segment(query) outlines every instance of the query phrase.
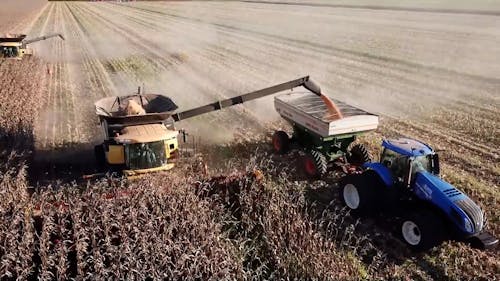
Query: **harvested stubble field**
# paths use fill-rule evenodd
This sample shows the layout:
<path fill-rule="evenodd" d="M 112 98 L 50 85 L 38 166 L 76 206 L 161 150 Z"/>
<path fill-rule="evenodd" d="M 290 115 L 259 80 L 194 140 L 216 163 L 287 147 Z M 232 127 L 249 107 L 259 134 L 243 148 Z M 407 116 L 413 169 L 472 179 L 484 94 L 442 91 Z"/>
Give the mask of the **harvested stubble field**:
<path fill-rule="evenodd" d="M 67 41 L 51 40 L 36 44 L 36 58 L 19 61 L 0 61 L 0 194 L 0 259 L 1 279 L 105 279 L 247 279 L 390 280 L 496 280 L 500 274 L 498 251 L 483 252 L 452 241 L 424 254 L 411 254 L 393 233 L 391 223 L 368 219 L 356 220 L 340 208 L 335 182 L 308 182 L 295 176 L 294 156 L 278 157 L 270 154 L 269 137 L 273 129 L 286 126 L 274 115 L 270 98 L 177 125 L 187 128 L 205 144 L 199 147 L 210 172 L 205 176 L 189 159 L 171 174 L 151 176 L 138 182 L 121 182 L 113 179 L 69 184 L 62 183 L 61 169 L 76 175 L 94 165 L 88 151 L 99 138 L 92 103 L 103 96 L 129 94 L 141 84 L 149 91 L 168 94 L 184 109 L 310 74 L 329 95 L 383 115 L 380 130 L 363 138 L 375 156 L 381 138 L 402 135 L 418 138 L 442 150 L 444 178 L 470 195 L 486 212 L 490 232 L 500 236 L 499 184 L 500 108 L 500 17 L 492 11 L 500 10 L 494 3 L 464 4 L 456 9 L 450 3 L 426 1 L 418 7 L 386 0 L 381 7 L 350 7 L 338 1 L 297 2 L 301 5 L 237 1 L 233 2 L 139 2 L 128 4 L 72 2 L 51 2 L 28 11 L 22 22 L 30 36 L 62 31 Z M 43 190 L 29 197 L 25 192 L 29 184 Z M 253 168 L 262 169 L 266 180 L 257 180 Z M 43 217 L 30 215 L 41 209 Z M 210 178 L 223 173 L 228 178 Z M 367 4 L 356 0 L 355 5 Z"/>

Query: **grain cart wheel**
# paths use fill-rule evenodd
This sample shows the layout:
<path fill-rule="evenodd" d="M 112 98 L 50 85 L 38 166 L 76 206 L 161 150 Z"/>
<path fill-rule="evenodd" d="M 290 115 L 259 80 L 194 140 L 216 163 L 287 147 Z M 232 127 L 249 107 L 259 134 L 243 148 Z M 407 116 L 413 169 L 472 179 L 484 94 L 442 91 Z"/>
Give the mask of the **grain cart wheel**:
<path fill-rule="evenodd" d="M 340 197 L 344 204 L 355 213 L 361 215 L 368 214 L 379 209 L 379 205 L 378 194 L 381 190 L 378 185 L 379 181 L 376 174 L 368 173 L 358 174 L 346 176 L 340 180 Z"/>
<path fill-rule="evenodd" d="M 347 157 L 348 162 L 354 165 L 359 166 L 363 165 L 365 163 L 370 162 L 372 161 L 369 153 L 365 146 L 362 144 L 357 144 L 353 146 L 349 149 L 349 151 Z"/>
<path fill-rule="evenodd" d="M 424 251 L 440 244 L 444 239 L 444 232 L 443 223 L 438 214 L 428 211 L 413 211 L 403 217 L 400 227 L 401 234 L 404 242 L 408 244 L 410 248 L 416 251 Z"/>
<path fill-rule="evenodd" d="M 276 153 L 283 154 L 287 153 L 289 149 L 290 145 L 290 139 L 287 133 L 283 131 L 276 131 L 273 136 L 272 143 L 273 141 L 273 148 Z"/>
<path fill-rule="evenodd" d="M 325 156 L 320 152 L 315 150 L 311 150 L 303 159 L 303 169 L 308 177 L 313 178 L 320 178 L 326 174 L 327 170 L 327 161 Z"/>

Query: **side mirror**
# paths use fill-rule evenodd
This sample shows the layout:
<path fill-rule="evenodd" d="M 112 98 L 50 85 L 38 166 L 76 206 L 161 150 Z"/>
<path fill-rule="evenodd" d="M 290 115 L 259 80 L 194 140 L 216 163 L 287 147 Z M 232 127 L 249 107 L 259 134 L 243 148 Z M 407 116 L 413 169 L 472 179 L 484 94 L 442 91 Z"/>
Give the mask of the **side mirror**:
<path fill-rule="evenodd" d="M 440 173 L 440 169 L 439 158 L 438 154 L 434 154 L 432 157 L 432 161 L 433 171 L 434 174 L 439 175 Z"/>

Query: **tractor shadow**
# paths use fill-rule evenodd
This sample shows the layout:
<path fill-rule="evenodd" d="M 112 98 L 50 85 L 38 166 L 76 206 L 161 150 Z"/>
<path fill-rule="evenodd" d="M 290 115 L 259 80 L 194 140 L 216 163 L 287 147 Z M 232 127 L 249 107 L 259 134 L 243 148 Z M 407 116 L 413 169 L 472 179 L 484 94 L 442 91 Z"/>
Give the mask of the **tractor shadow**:
<path fill-rule="evenodd" d="M 312 218 L 318 221 L 324 218 L 320 214 L 324 214 L 324 212 L 340 212 L 339 216 L 343 216 L 342 223 L 337 226 L 344 229 L 349 225 L 356 225 L 354 232 L 359 237 L 367 238 L 363 245 L 356 245 L 356 247 L 366 247 L 367 250 L 359 253 L 361 259 L 366 266 L 373 266 L 374 263 L 381 263 L 384 267 L 395 265 L 401 266 L 410 260 L 416 263 L 419 268 L 434 279 L 439 280 L 451 280 L 447 276 L 445 268 L 430 262 L 426 257 L 429 252 L 416 252 L 409 249 L 405 243 L 401 240 L 399 232 L 399 219 L 398 214 L 393 211 L 384 211 L 361 217 L 350 213 L 341 201 L 340 192 L 340 188 L 337 180 L 329 179 L 328 183 L 305 190 L 304 193 L 311 214 L 316 214 L 316 217 L 312 216 Z M 342 242 L 336 237 L 332 237 L 337 242 Z M 384 257 L 382 261 L 378 260 L 380 256 Z M 326 232 L 324 236 L 329 236 Z"/>

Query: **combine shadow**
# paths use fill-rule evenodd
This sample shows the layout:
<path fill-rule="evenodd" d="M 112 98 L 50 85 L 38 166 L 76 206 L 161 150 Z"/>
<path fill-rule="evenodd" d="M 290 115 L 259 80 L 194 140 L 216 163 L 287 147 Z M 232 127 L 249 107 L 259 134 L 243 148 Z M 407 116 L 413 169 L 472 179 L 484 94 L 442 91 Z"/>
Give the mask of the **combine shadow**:
<path fill-rule="evenodd" d="M 72 143 L 60 148 L 56 148 L 48 150 L 36 150 L 33 154 L 31 164 L 29 167 L 29 179 L 30 185 L 36 188 L 54 183 L 60 183 L 83 182 L 83 175 L 97 173 L 97 166 L 94 154 L 94 145 L 86 143 Z"/>

